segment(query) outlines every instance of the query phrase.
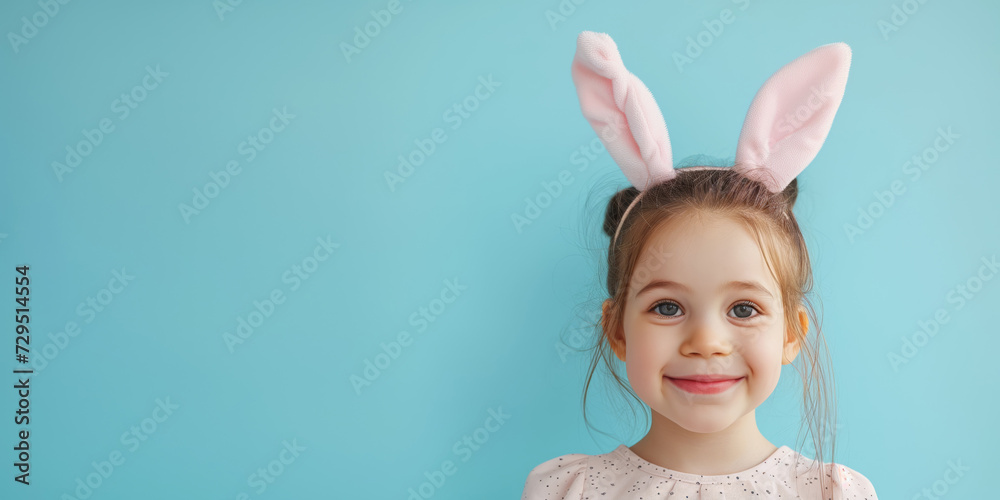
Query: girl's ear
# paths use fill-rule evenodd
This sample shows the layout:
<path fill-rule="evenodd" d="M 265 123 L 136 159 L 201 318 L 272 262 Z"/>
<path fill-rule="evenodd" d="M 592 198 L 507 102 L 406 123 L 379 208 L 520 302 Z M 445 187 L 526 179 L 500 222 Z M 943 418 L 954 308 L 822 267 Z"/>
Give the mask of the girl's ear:
<path fill-rule="evenodd" d="M 613 305 L 612 299 L 606 299 L 602 306 L 602 316 L 601 320 L 603 332 L 616 356 L 623 362 L 625 362 L 625 345 L 623 333 L 619 327 L 614 322 L 610 309 Z"/>
<path fill-rule="evenodd" d="M 786 334 L 785 341 L 783 349 L 782 364 L 791 364 L 796 357 L 800 349 L 801 345 L 798 337 L 794 331 L 789 330 Z M 807 336 L 809 325 L 809 320 L 807 312 L 804 306 L 800 305 L 798 309 L 798 319 L 800 323 L 803 334 L 802 335 L 803 339 Z"/>

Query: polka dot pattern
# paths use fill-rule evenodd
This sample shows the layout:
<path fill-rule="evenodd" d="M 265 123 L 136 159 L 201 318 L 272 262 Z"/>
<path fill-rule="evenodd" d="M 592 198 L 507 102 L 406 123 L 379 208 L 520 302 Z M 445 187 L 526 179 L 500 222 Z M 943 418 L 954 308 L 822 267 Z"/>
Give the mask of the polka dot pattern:
<path fill-rule="evenodd" d="M 670 470 L 651 463 L 638 456 L 623 444 L 611 452 L 598 455 L 573 454 L 563 455 L 542 463 L 529 472 L 521 500 L 653 500 L 657 499 L 680 500 L 771 499 L 832 500 L 877 500 L 873 485 L 866 477 L 848 467 L 838 464 L 824 464 L 826 491 L 821 494 L 816 462 L 801 455 L 787 446 L 782 446 L 761 463 L 745 471 L 724 475 L 700 475 Z"/>

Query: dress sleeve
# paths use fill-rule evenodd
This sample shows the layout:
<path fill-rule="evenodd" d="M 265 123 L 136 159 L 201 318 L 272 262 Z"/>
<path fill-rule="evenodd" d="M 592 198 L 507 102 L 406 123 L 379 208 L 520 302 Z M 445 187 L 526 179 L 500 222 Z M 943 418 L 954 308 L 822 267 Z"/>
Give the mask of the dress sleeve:
<path fill-rule="evenodd" d="M 835 484 L 833 500 L 877 500 L 875 490 L 871 482 L 864 476 L 858 472 L 848 467 L 838 464 L 833 464 L 835 470 L 833 475 Z"/>
<path fill-rule="evenodd" d="M 526 481 L 521 500 L 581 500 L 583 497 L 590 454 L 567 454 L 546 461 L 537 466 L 530 472 Z"/>

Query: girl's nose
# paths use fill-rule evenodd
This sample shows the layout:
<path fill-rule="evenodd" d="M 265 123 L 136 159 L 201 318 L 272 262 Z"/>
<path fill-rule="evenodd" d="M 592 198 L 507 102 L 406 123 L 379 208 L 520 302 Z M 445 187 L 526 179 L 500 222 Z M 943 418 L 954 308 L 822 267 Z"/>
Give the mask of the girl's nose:
<path fill-rule="evenodd" d="M 717 356 L 727 356 L 732 353 L 734 347 L 727 331 L 723 320 L 703 317 L 692 317 L 687 326 L 686 336 L 681 345 L 681 353 L 687 356 L 699 356 L 710 358 Z"/>

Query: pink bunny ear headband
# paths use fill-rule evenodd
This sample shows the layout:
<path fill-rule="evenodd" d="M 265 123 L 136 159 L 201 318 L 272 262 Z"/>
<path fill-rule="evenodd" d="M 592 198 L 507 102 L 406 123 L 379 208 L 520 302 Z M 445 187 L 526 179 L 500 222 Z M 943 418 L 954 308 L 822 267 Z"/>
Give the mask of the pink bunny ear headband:
<path fill-rule="evenodd" d="M 819 46 L 776 71 L 763 85 L 752 101 L 739 137 L 733 169 L 764 184 L 773 193 L 781 192 L 815 157 L 825 140 L 845 90 L 852 52 L 847 44 L 840 42 Z M 673 179 L 678 173 L 673 167 L 671 147 L 663 116 L 650 91 L 639 79 L 625 68 L 615 43 L 608 34 L 585 31 L 579 35 L 571 72 L 583 113 L 630 183 L 641 192 L 628 207 L 620 220 L 612 241 L 615 241 L 628 214 L 649 187 Z"/>

